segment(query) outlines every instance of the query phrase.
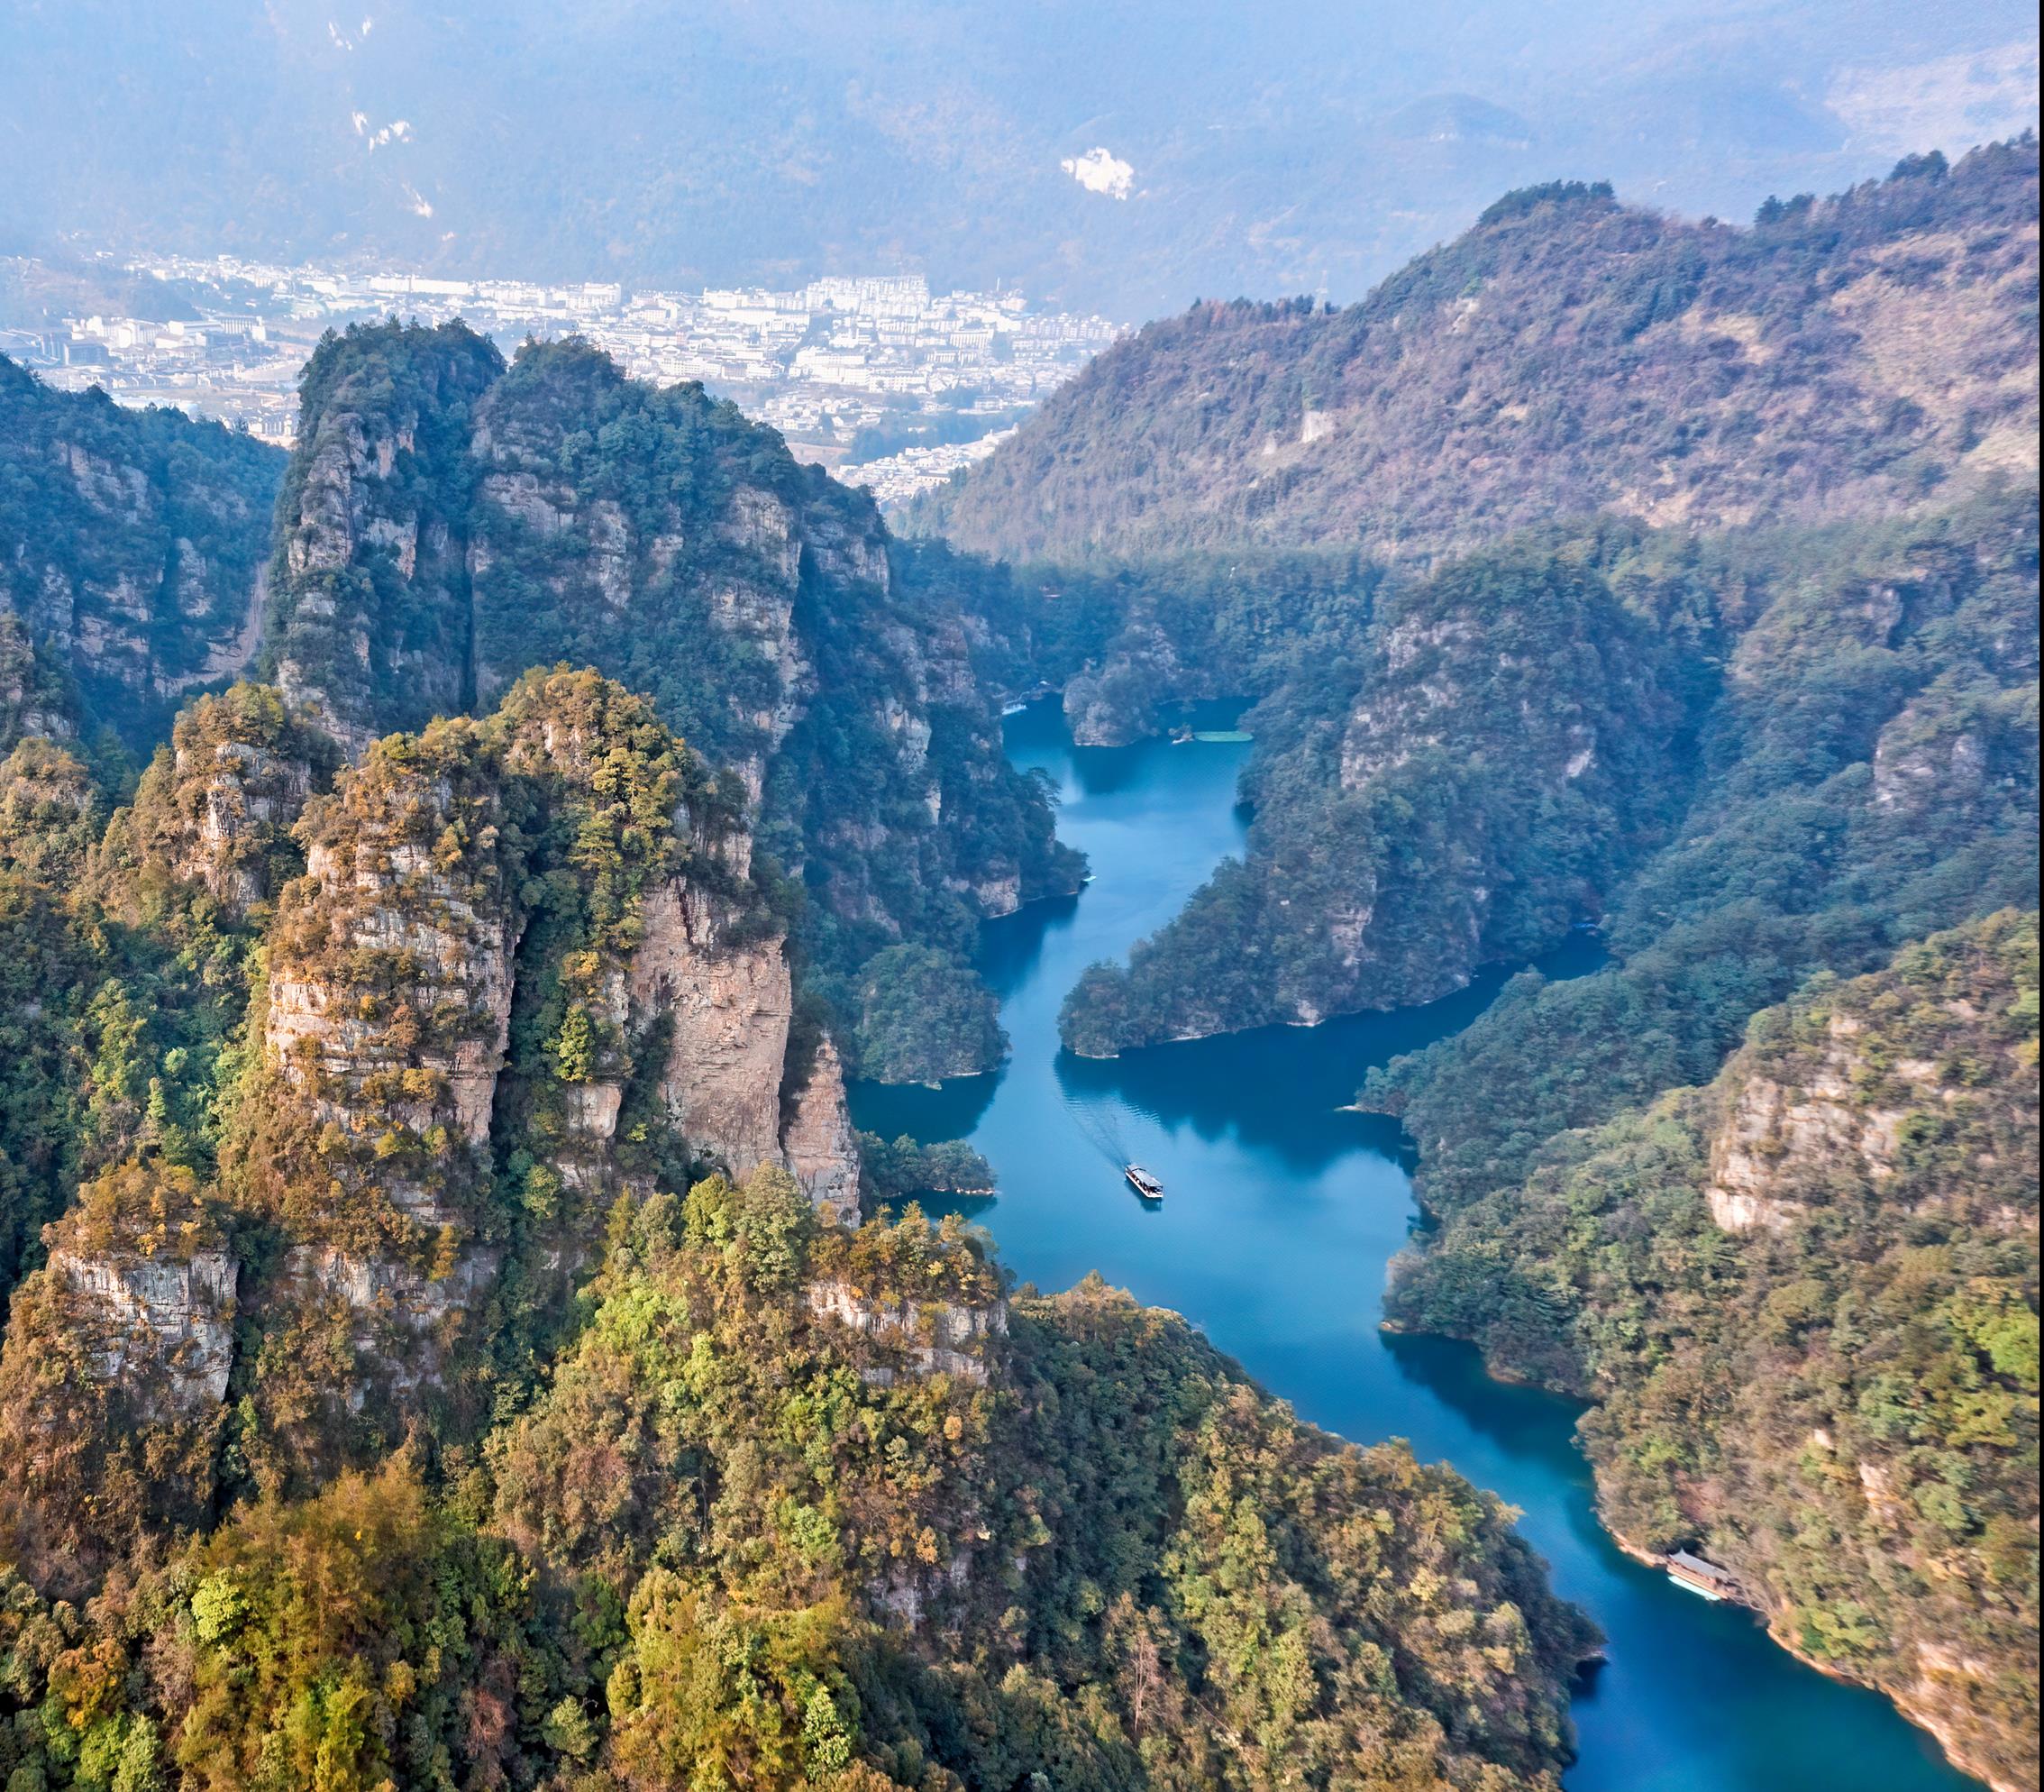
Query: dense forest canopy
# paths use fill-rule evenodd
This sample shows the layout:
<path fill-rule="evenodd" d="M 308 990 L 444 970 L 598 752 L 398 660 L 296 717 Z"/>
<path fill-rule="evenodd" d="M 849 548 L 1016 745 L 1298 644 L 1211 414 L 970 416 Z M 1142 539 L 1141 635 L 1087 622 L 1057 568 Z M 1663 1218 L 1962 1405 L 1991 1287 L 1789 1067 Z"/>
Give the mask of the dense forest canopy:
<path fill-rule="evenodd" d="M 1306 673 L 1279 676 L 1246 721 L 1261 743 L 1243 785 L 1257 806 L 1246 859 L 1230 863 L 1121 968 L 1100 967 L 1072 993 L 1063 1033 L 1074 1050 L 1106 1054 L 1135 1043 L 1433 999 L 1491 962 L 1521 963 L 1557 943 L 1573 922 L 1601 923 L 1622 955 L 1719 911 L 1774 912 L 1807 937 L 1792 946 L 1766 929 L 1729 945 L 1745 961 L 1721 1007 L 1652 1035 L 1702 1075 L 1752 1011 L 1820 965 L 1859 971 L 1896 942 L 2021 898 L 2036 846 L 2036 488 L 2031 484 L 1907 521 L 1698 539 L 1625 523 L 1550 529 L 1419 577 L 1395 574 Z"/>

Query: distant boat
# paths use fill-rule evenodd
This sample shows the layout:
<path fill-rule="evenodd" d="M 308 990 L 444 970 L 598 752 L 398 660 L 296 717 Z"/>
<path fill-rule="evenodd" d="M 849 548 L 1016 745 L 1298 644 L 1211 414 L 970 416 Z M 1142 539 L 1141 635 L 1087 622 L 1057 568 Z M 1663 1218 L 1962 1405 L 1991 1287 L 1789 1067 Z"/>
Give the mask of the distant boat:
<path fill-rule="evenodd" d="M 1664 1557 L 1665 1570 L 1671 1581 L 1701 1596 L 1717 1603 L 1733 1596 L 1737 1587 L 1737 1578 L 1728 1570 L 1684 1550 L 1679 1550 Z"/>
<path fill-rule="evenodd" d="M 1130 1164 L 1125 1166 L 1125 1178 L 1143 1199 L 1150 1201 L 1162 1201 L 1164 1192 L 1161 1180 L 1139 1165 Z"/>

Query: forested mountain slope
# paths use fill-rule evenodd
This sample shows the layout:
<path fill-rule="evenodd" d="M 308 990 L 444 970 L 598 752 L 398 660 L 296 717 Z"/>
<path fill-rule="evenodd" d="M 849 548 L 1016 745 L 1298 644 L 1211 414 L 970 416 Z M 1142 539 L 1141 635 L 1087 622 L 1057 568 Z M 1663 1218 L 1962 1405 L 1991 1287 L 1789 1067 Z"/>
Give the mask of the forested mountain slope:
<path fill-rule="evenodd" d="M 301 443 L 285 480 L 263 658 L 293 704 L 353 748 L 388 729 L 488 703 L 529 665 L 593 665 L 638 691 L 755 803 L 761 850 L 808 892 L 796 925 L 817 987 L 855 1013 L 854 974 L 901 943 L 954 955 L 948 976 L 964 1000 L 973 986 L 962 961 L 981 919 L 1075 882 L 1076 862 L 1054 842 L 1048 802 L 1005 763 L 992 693 L 975 672 L 970 617 L 944 582 L 905 577 L 871 500 L 795 463 L 777 436 L 691 386 L 662 389 L 625 379 L 607 357 L 576 342 L 526 348 L 507 370 L 490 344 L 457 324 L 431 331 L 392 325 L 328 340 L 305 373 Z M 986 1058 L 974 1033 L 942 1038 L 936 1029 L 888 1065 L 917 1076 L 981 1067 Z"/>
<path fill-rule="evenodd" d="M 21 1787 L 319 1789 L 470 1784 L 637 1792 L 683 1783 L 954 1792 L 1051 1778 L 1075 1788 L 1405 1786 L 1553 1792 L 1567 1754 L 1566 1683 L 1595 1633 L 1553 1595 L 1501 1505 L 1396 1445 L 1360 1451 L 1304 1427 L 1182 1325 L 1092 1284 L 1057 1299 L 1013 1299 L 981 1242 L 917 1215 L 859 1230 L 841 1083 L 829 1046 L 793 1029 L 781 921 L 729 788 L 636 697 L 592 672 L 525 674 L 491 710 L 373 741 L 351 767 L 273 690 L 244 685 L 194 705 L 127 806 L 102 826 L 83 770 L 58 747 L 27 742 L 8 760 L 0 870 L 8 963 L 68 954 L 87 1001 L 43 1018 L 70 1034 L 41 1094 L 69 1134 L 59 1206 L 34 1211 L 0 1359 L 0 1770 Z"/>
<path fill-rule="evenodd" d="M 254 653 L 260 605 L 259 581 L 272 502 L 286 459 L 276 448 L 170 410 L 124 411 L 101 393 L 54 393 L 0 355 L 0 747 L 27 735 L 93 737 L 108 727 L 141 755 L 165 733 L 183 691 L 237 674 Z"/>
<path fill-rule="evenodd" d="M 1472 547 L 1515 527 L 1601 510 L 1695 528 L 1893 514 L 1969 490 L 1996 471 L 2036 471 L 2038 151 L 2034 137 L 1976 151 L 1951 168 L 1932 155 L 1833 198 L 1769 203 L 1751 227 L 1682 220 L 1619 205 L 1604 186 L 1558 185 L 1508 194 L 1465 235 L 1421 257 L 1352 307 L 1206 303 L 1116 346 L 1043 405 L 996 453 L 926 504 L 916 524 L 972 549 L 1027 561 L 1140 556 L 1250 545 L 1340 544 L 1386 559 L 1428 558 Z"/>
<path fill-rule="evenodd" d="M 1246 861 L 1228 861 L 1173 922 L 1135 948 L 1128 970 L 1097 965 L 1071 994 L 1063 1022 L 1067 1045 L 1100 1056 L 1136 1044 L 1432 999 L 1460 986 L 1481 963 L 1534 955 L 1565 933 L 1665 827 L 1686 782 L 1672 749 L 1683 719 L 1673 657 L 1650 625 L 1620 604 L 1603 571 L 1583 555 L 1531 544 L 1465 561 L 1380 599 L 1354 663 L 1316 681 L 1319 700 L 1346 671 L 1349 697 L 1333 714 L 1305 710 L 1305 692 L 1291 683 L 1250 717 L 1263 744 L 1244 787 L 1258 804 Z"/>
<path fill-rule="evenodd" d="M 2036 1785 L 2038 1443 L 2038 934 L 2036 912 L 2005 912 L 1905 949 L 1882 972 L 1846 983 L 1824 976 L 1750 1023 L 1746 1044 L 1706 1087 L 1678 1089 L 1595 1128 L 1557 1134 L 1481 1197 L 1432 1193 L 1443 1229 L 1394 1280 L 1389 1309 L 1401 1323 L 1476 1338 L 1497 1367 L 1596 1401 L 1583 1428 L 1607 1520 L 1633 1544 L 1657 1550 L 1696 1542 L 1734 1571 L 1783 1641 L 1827 1667 L 1881 1685 L 1974 1769 L 2007 1787 Z M 1411 1110 L 1449 1138 L 1466 1131 L 1449 1079 Z"/>
<path fill-rule="evenodd" d="M 1373 1083 L 1373 1099 L 1401 1111 L 1427 1154 L 1422 1180 L 1429 1201 L 1447 1208 L 1519 1178 L 1529 1152 L 1554 1133 L 1598 1122 L 1673 1085 L 1708 1082 L 1756 1010 L 1783 1000 L 1812 974 L 1870 972 L 1905 942 L 2025 900 L 2034 887 L 2038 782 L 2038 551 L 2034 493 L 1940 518 L 1840 534 L 1830 566 L 1792 580 L 1738 642 L 1698 740 L 1704 773 L 1674 837 L 1618 892 L 1603 928 L 1615 962 L 1594 976 L 1549 983 L 1523 975 L 1458 1039 L 1396 1064 Z"/>
<path fill-rule="evenodd" d="M 1481 964 L 1537 956 L 1577 921 L 1601 922 L 1622 958 L 1679 938 L 1684 953 L 1725 954 L 1693 930 L 1730 910 L 1766 916 L 1732 987 L 1660 1000 L 1699 1008 L 1653 1038 L 1685 1081 L 1707 1074 L 1754 1007 L 1782 998 L 1809 969 L 1864 970 L 1875 952 L 2021 897 L 2036 845 L 2037 499 L 2030 485 L 1910 521 L 1699 539 L 1631 525 L 1544 531 L 1379 591 L 1346 650 L 1278 683 L 1247 719 L 1261 739 L 1244 786 L 1257 805 L 1246 860 L 1230 863 L 1122 967 L 1097 966 L 1066 1004 L 1066 1043 L 1097 1055 L 1150 1041 L 1431 999 L 1462 984 Z"/>
<path fill-rule="evenodd" d="M 1250 845 L 1122 965 L 1093 966 L 1066 1001 L 1063 1038 L 1082 1053 L 1427 1000 L 1594 925 L 1611 962 L 1572 981 L 1521 974 L 1468 1029 L 1369 1076 L 1360 1104 L 1401 1116 L 1419 1148 L 1418 1192 L 1431 1220 L 1390 1297 L 1395 1322 L 1475 1339 L 1496 1367 L 1597 1400 L 1584 1431 L 1613 1525 L 1645 1549 L 1696 1541 L 1731 1564 L 1784 1641 L 1837 1671 L 1882 1687 L 1997 1786 L 2035 1787 L 2035 924 L 1995 914 L 2033 905 L 2039 839 L 2036 143 L 2026 139 L 1819 203 L 1769 206 L 1749 233 L 1644 217 L 1591 190 L 1524 193 L 1350 314 L 1218 308 L 1146 332 L 944 499 L 960 538 L 1081 559 L 1017 579 L 1011 608 L 1077 727 L 1105 740 L 1155 728 L 1174 696 L 1248 694 Z M 1837 1025 L 1834 1056 L 1776 1048 Z"/>
<path fill-rule="evenodd" d="M 1877 1683 L 1997 1786 L 2034 1787 L 2036 1625 L 2034 1369 L 1952 1327 L 1967 1302 L 2034 1341 L 2036 1322 L 2034 925 L 1974 919 L 2035 901 L 2038 798 L 2036 496 L 2034 489 L 1905 523 L 1766 551 L 1785 577 L 1727 654 L 1721 684 L 1697 727 L 1698 781 L 1669 842 L 1620 885 L 1605 921 L 1613 964 L 1573 982 L 1521 974 L 1467 1031 L 1371 1076 L 1361 1102 L 1400 1114 L 1420 1147 L 1419 1199 L 1438 1223 L 1388 1302 L 1398 1322 L 1474 1337 L 1498 1367 L 1607 1402 L 1583 1427 L 1614 1525 L 1647 1547 L 1702 1535 L 1738 1565 L 1785 1640 L 1836 1670 Z M 1837 1014 L 1841 1060 L 1757 1072 L 1804 1016 Z M 1708 1097 L 1662 1092 L 1710 1083 L 1755 1013 L 1802 989 L 1792 1015 L 1752 1022 L 1753 1050 Z M 1812 1439 L 1857 1438 L 1863 1504 Z M 1835 1003 L 1826 980 L 1872 971 L 1905 946 L 1893 970 Z M 1920 947 L 1906 944 L 1973 919 L 1973 930 Z M 1921 1410 L 1889 1412 L 1898 1377 Z M 1806 1215 L 1808 1182 L 1830 1192 Z"/>

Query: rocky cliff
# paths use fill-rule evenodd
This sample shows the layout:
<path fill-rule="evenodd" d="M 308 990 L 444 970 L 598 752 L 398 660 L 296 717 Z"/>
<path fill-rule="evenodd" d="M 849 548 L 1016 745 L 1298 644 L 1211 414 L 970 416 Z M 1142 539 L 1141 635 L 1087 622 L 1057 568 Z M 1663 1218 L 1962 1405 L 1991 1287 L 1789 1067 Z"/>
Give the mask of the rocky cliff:
<path fill-rule="evenodd" d="M 1702 1137 L 1702 1196 L 1713 1223 L 1738 1241 L 1708 1376 L 1729 1396 L 1721 1414 L 1694 1426 L 1677 1462 L 1656 1467 L 1647 1438 L 1665 1413 L 1674 1377 L 1636 1358 L 1599 1367 L 1614 1393 L 1595 1430 L 1605 1498 L 1620 1530 L 1693 1531 L 1737 1571 L 1783 1640 L 1829 1667 L 1881 1686 L 1971 1769 L 2001 1787 L 2036 1787 L 2036 1713 L 2028 1680 L 2038 1641 L 2034 1546 L 2038 1518 L 2036 918 L 2005 915 L 1905 952 L 1888 973 L 1817 992 L 1755 1022 L 1751 1041 L 1693 1110 Z"/>
<path fill-rule="evenodd" d="M 219 695 L 196 699 L 178 714 L 169 745 L 159 748 L 138 784 L 134 800 L 99 844 L 96 869 L 104 897 L 114 909 L 132 910 L 151 880 L 196 882 L 235 920 L 273 901 L 287 881 L 304 869 L 304 855 L 293 831 L 312 796 L 330 786 L 338 759 L 333 745 L 323 732 L 295 718 L 276 689 L 239 682 Z"/>
<path fill-rule="evenodd" d="M 780 1141 L 788 1167 L 797 1184 L 820 1212 L 843 1223 L 856 1223 L 861 1205 L 861 1157 L 859 1138 L 852 1124 L 846 1100 L 841 1056 L 834 1041 L 826 1035 L 817 1044 L 805 1075 L 787 1103 Z"/>
<path fill-rule="evenodd" d="M 15 1291 L 0 1360 L 0 1426 L 12 1462 L 0 1499 L 0 1531 L 32 1573 L 60 1587 L 78 1588 L 145 1532 L 196 1524 L 210 1506 L 234 1348 L 241 1258 L 217 1203 L 189 1171 L 157 1161 L 131 1158 L 84 1187 L 70 1211 L 46 1230 L 47 1261 Z"/>
<path fill-rule="evenodd" d="M 359 1202 L 380 1196 L 423 1225 L 448 1224 L 458 1210 L 460 1175 L 449 1180 L 452 1160 L 484 1152 L 509 1032 L 513 955 L 521 929 L 497 771 L 475 724 L 454 720 L 380 743 L 332 797 L 313 803 L 300 824 L 307 873 L 287 890 L 270 937 L 263 1055 L 312 1127 L 361 1134 L 348 1195 Z"/>
<path fill-rule="evenodd" d="M 651 696 L 665 719 L 716 762 L 737 770 L 756 805 L 761 848 L 808 887 L 813 915 L 802 923 L 808 949 L 835 971 L 905 936 L 956 946 L 979 919 L 1067 879 L 1037 801 L 1017 783 L 999 750 L 997 716 L 975 673 L 962 606 L 897 576 L 892 544 L 869 501 L 794 463 L 772 437 L 691 388 L 659 391 L 625 379 L 605 356 L 570 343 L 522 355 L 480 407 L 472 442 L 479 479 L 471 524 L 479 690 L 534 663 L 590 663 Z M 603 431 L 597 453 L 579 449 L 577 431 Z"/>
<path fill-rule="evenodd" d="M 1104 1056 L 1127 1045 L 1432 1000 L 1461 986 L 1484 962 L 1531 955 L 1602 909 L 1605 895 L 1666 814 L 1684 776 L 1668 754 L 1681 710 L 1665 684 L 1664 648 L 1601 578 L 1571 557 L 1532 550 L 1474 556 L 1384 597 L 1353 664 L 1319 676 L 1310 710 L 1288 695 L 1252 712 L 1248 726 L 1266 735 L 1244 791 L 1259 800 L 1246 861 L 1227 863 L 1173 922 L 1133 950 L 1127 969 L 1096 965 L 1069 997 L 1060 1028 L 1072 1049 Z"/>
<path fill-rule="evenodd" d="M 734 800 L 638 699 L 589 673 L 521 679 L 483 723 L 457 719 L 380 743 L 301 824 L 308 873 L 285 897 L 271 939 L 265 1056 L 279 1081 L 280 1156 L 295 1136 L 317 1155 L 317 1174 L 286 1175 L 281 1192 L 302 1297 L 367 1315 L 396 1311 L 406 1335 L 375 1349 L 384 1390 L 442 1379 L 442 1367 L 520 1239 L 497 1209 L 506 1152 L 536 1159 L 517 1192 L 546 1275 L 571 1279 L 612 1197 L 628 1186 L 646 1190 L 662 1155 L 744 1173 L 788 1162 L 781 1102 L 791 985 L 781 933 L 752 880 L 750 846 Z M 805 1181 L 840 1214 L 857 1170 L 841 1088 L 811 1082 L 801 1098 Z M 634 1122 L 619 1134 L 628 1093 Z"/>
<path fill-rule="evenodd" d="M 39 741 L 0 763 L 0 1021 L 12 1051 L 0 1194 L 14 1201 L 23 1100 L 47 1106 L 78 1171 L 14 1296 L 0 1360 L 1 1768 L 26 1782 L 249 1784 L 276 1768 L 292 1781 L 668 1784 L 736 1750 L 788 1792 L 831 1778 L 901 1790 L 1054 1773 L 1081 1792 L 1244 1778 L 1273 1751 L 1326 1787 L 1366 1760 L 1401 1779 L 1552 1792 L 1567 1750 L 1566 1684 L 1594 1633 L 1553 1595 L 1500 1504 L 1396 1447 L 1365 1453 L 1298 1425 L 1181 1323 L 1093 1286 L 1064 1299 L 1013 1298 L 981 1237 L 917 1213 L 853 1230 L 858 1178 L 837 1044 L 790 978 L 787 887 L 755 865 L 744 780 L 713 773 L 642 699 L 589 671 L 525 673 L 490 711 L 379 738 L 337 771 L 278 691 L 243 686 L 197 705 L 90 851 L 96 805 L 78 760 Z M 1275 1669 L 1229 1666 L 1228 1640 L 1255 1632 Z M 44 1089 L 33 1019 L 65 1071 Z"/>
<path fill-rule="evenodd" d="M 807 956 L 835 975 L 903 937 L 960 948 L 982 917 L 1073 881 L 1073 866 L 1053 841 L 1047 805 L 1008 767 L 959 604 L 896 575 L 893 547 L 870 501 L 793 462 L 776 437 L 691 387 L 661 390 L 625 379 L 608 359 L 578 342 L 527 349 L 508 370 L 460 325 L 430 332 L 387 327 L 329 341 L 307 368 L 301 444 L 286 483 L 268 657 L 292 701 L 358 752 L 382 730 L 491 700 L 528 666 L 590 664 L 639 691 L 701 753 L 735 773 L 751 800 L 761 849 L 810 897 L 797 921 Z"/>
<path fill-rule="evenodd" d="M 780 1089 L 792 1010 L 791 980 L 781 937 L 773 933 L 749 940 L 736 937 L 738 918 L 724 902 L 671 886 L 654 892 L 645 905 L 644 935 L 626 970 L 626 991 L 641 1017 L 666 1019 L 667 1048 L 657 1074 L 661 1096 L 678 1125 L 707 1152 L 740 1175 L 780 1157 Z"/>
<path fill-rule="evenodd" d="M 793 462 L 777 436 L 692 387 L 663 391 L 634 382 L 579 342 L 533 348 L 508 369 L 491 344 L 458 324 L 433 330 L 389 324 L 327 336 L 303 370 L 299 445 L 290 459 L 175 416 L 59 398 L 7 364 L 0 397 L 11 479 L 0 509 L 0 544 L 12 540 L 0 615 L 0 749 L 26 736 L 95 741 L 106 722 L 142 754 L 166 738 L 178 698 L 254 663 L 281 689 L 292 717 L 359 760 L 383 734 L 486 709 L 531 665 L 589 664 L 635 689 L 745 791 L 769 879 L 786 882 L 799 981 L 837 1011 L 847 1064 L 862 1069 L 864 1044 L 845 982 L 879 951 L 904 942 L 945 953 L 959 994 L 976 987 L 966 957 L 980 920 L 1077 883 L 1074 855 L 1057 846 L 1045 794 L 1007 764 L 989 665 L 1004 653 L 972 593 L 981 571 L 949 555 L 902 555 L 868 499 Z M 264 812 L 306 793 L 270 788 L 290 766 L 253 762 L 222 773 L 186 871 L 204 873 L 230 907 L 260 900 L 251 854 L 275 833 Z"/>
<path fill-rule="evenodd" d="M 106 727 L 143 752 L 160 737 L 185 691 L 236 675 L 254 656 L 261 615 L 264 539 L 285 457 L 275 449 L 172 410 L 123 411 L 97 390 L 78 396 L 55 393 L 0 355 L 0 746 L 25 734 L 91 736 Z"/>
<path fill-rule="evenodd" d="M 430 330 L 391 325 L 324 338 L 301 374 L 298 436 L 279 498 L 261 661 L 290 701 L 357 756 L 379 736 L 463 709 L 473 693 L 466 532 L 469 469 L 465 418 L 503 368 L 494 347 L 458 325 Z"/>
<path fill-rule="evenodd" d="M 85 1227 L 68 1222 L 24 1298 L 31 1311 L 68 1313 L 64 1397 L 129 1401 L 141 1449 L 216 1428 L 233 1376 L 251 1416 L 240 1446 L 246 1471 L 269 1486 L 397 1442 L 425 1407 L 461 1407 L 511 1299 L 553 1311 L 585 1268 L 611 1202 L 705 1166 L 794 1168 L 804 1193 L 832 1219 L 857 1221 L 858 1162 L 835 1047 L 822 1039 L 785 1100 L 791 985 L 780 926 L 762 901 L 736 800 L 639 700 L 589 672 L 521 679 L 488 718 L 451 718 L 376 742 L 327 795 L 309 795 L 311 747 L 275 691 L 244 686 L 194 708 L 101 848 L 102 881 L 147 919 L 179 888 L 202 892 L 231 924 L 261 928 L 261 1001 L 215 1188 L 163 1167 L 214 1243 L 161 1216 L 161 1193 L 129 1191 Z M 182 1509 L 140 1490 L 131 1522 L 172 1522 Z M 143 1126 L 141 1162 L 159 1165 L 161 1136 Z"/>
<path fill-rule="evenodd" d="M 861 1378 L 874 1385 L 890 1385 L 899 1374 L 943 1375 L 984 1385 L 990 1376 L 985 1357 L 990 1341 L 1007 1335 L 1008 1315 L 1005 1302 L 977 1309 L 951 1303 L 890 1297 L 877 1299 L 863 1297 L 846 1282 L 832 1280 L 812 1285 L 806 1296 L 813 1314 L 881 1344 L 883 1355 L 899 1356 L 900 1363 L 881 1362 L 861 1369 Z"/>

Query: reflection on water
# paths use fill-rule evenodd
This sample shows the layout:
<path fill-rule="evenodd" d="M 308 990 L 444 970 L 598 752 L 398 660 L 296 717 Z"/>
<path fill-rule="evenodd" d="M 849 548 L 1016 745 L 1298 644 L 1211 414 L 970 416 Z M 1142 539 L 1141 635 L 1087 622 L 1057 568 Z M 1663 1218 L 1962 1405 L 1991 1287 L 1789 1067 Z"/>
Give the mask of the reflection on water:
<path fill-rule="evenodd" d="M 1473 1349 L 1446 1339 L 1388 1337 L 1377 1329 L 1383 1270 L 1413 1223 L 1406 1146 L 1392 1123 L 1347 1110 L 1366 1068 L 1466 1025 L 1504 983 L 1501 971 L 1428 1008 L 1154 1047 L 1104 1063 L 1061 1053 L 1054 1021 L 1063 995 L 1090 961 L 1115 956 L 1168 920 L 1223 855 L 1241 850 L 1246 818 L 1233 799 L 1246 746 L 1228 742 L 1073 750 L 1054 701 L 1011 718 L 1008 747 L 1017 763 L 1047 771 L 1063 796 L 1060 834 L 1089 854 L 1095 878 L 1077 898 L 1038 905 L 986 928 L 982 962 L 1014 1047 L 1000 1073 L 927 1088 L 855 1087 L 853 1114 L 865 1129 L 926 1139 L 967 1137 L 996 1166 L 1001 1194 L 953 1204 L 990 1229 L 1017 1276 L 1055 1289 L 1094 1269 L 1147 1301 L 1181 1311 L 1307 1418 L 1359 1440 L 1401 1435 L 1520 1508 L 1523 1531 L 1550 1561 L 1558 1589 L 1589 1609 L 1611 1637 L 1611 1659 L 1575 1700 L 1583 1760 L 1566 1777 L 1570 1792 L 1955 1792 L 1972 1784 L 1943 1764 L 1933 1743 L 1874 1696 L 1825 1680 L 1768 1644 L 1749 1614 L 1695 1598 L 1623 1556 L 1595 1523 L 1590 1474 L 1571 1440 L 1576 1409 L 1556 1397 L 1490 1381 Z M 1159 1173 L 1168 1194 L 1154 1208 L 1134 1199 L 1119 1176 L 1130 1158 Z M 1592 969 L 1599 948 L 1583 938 L 1541 966 L 1556 976 Z M 1218 707 L 1193 719 L 1220 728 L 1233 718 Z"/>

